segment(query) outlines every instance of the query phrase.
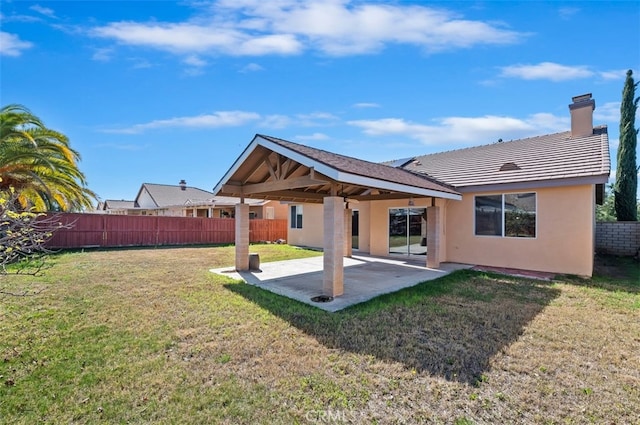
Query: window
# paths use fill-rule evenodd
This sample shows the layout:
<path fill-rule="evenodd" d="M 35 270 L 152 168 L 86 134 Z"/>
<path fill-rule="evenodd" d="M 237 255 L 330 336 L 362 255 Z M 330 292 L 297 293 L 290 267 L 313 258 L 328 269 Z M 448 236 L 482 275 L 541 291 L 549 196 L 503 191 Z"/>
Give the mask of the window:
<path fill-rule="evenodd" d="M 519 237 L 532 238 L 536 237 L 536 193 L 517 193 L 515 194 L 509 194 L 482 196 L 475 196 L 475 235 L 482 236 Z"/>
<path fill-rule="evenodd" d="M 303 209 L 302 205 L 291 205 L 290 208 L 290 228 L 296 228 L 301 229 L 303 221 Z"/>

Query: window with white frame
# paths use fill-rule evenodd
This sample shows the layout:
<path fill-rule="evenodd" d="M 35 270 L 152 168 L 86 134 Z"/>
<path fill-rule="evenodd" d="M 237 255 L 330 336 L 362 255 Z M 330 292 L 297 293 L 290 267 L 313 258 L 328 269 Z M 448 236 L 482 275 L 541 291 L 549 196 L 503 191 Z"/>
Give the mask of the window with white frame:
<path fill-rule="evenodd" d="M 532 192 L 530 193 L 520 193 L 479 196 L 475 196 L 475 235 L 482 236 L 517 237 L 532 238 L 536 238 L 536 194 Z"/>
<path fill-rule="evenodd" d="M 290 227 L 292 228 L 301 229 L 303 225 L 303 209 L 302 205 L 290 205 Z"/>

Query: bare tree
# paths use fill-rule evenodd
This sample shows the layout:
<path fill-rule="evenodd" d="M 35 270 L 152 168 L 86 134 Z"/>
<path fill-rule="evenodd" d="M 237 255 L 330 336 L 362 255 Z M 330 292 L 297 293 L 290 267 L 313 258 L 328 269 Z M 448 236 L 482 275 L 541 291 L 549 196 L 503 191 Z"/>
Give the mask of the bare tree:
<path fill-rule="evenodd" d="M 52 251 L 45 246 L 46 242 L 51 238 L 56 230 L 73 227 L 73 223 L 69 224 L 62 224 L 59 215 L 49 215 L 20 210 L 14 193 L 0 193 L 0 277 L 12 274 L 37 275 L 47 267 L 46 258 Z M 0 285 L 0 294 L 22 296 L 28 295 L 28 290 L 18 293 L 7 291 Z"/>

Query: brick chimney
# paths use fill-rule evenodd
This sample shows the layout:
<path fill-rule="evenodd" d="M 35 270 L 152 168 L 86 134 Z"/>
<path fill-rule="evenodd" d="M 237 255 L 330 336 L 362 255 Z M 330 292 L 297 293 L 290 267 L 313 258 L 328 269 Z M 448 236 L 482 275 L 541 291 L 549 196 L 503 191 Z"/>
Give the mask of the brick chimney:
<path fill-rule="evenodd" d="M 186 181 L 183 178 L 181 181 L 180 179 L 179 185 L 181 189 L 181 190 L 185 191 L 187 187 Z"/>
<path fill-rule="evenodd" d="M 595 101 L 592 97 L 592 93 L 587 93 L 587 94 L 576 96 L 572 98 L 573 103 L 569 105 L 571 117 L 571 136 L 575 138 L 580 137 L 589 136 L 593 134 L 593 112 L 595 109 Z"/>

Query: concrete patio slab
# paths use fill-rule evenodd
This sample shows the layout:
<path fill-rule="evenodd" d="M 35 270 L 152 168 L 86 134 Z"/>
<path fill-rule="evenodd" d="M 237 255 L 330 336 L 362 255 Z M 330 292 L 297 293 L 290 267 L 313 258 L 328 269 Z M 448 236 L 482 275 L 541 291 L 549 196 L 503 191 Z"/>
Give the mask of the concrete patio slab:
<path fill-rule="evenodd" d="M 424 266 L 424 256 L 417 259 L 409 258 L 383 258 L 364 255 L 355 255 L 350 258 L 344 258 L 344 294 L 328 302 L 314 302 L 310 299 L 322 294 L 323 264 L 323 256 L 300 259 L 261 263 L 261 271 L 246 271 L 238 272 L 230 268 L 210 269 L 213 272 L 254 285 L 277 294 L 288 297 L 330 312 L 334 312 L 368 300 L 385 293 L 395 292 L 401 289 L 444 276 L 456 270 L 472 268 L 470 264 L 442 263 L 439 269 L 431 269 Z"/>

